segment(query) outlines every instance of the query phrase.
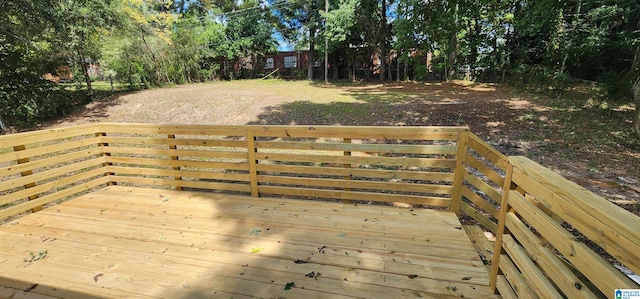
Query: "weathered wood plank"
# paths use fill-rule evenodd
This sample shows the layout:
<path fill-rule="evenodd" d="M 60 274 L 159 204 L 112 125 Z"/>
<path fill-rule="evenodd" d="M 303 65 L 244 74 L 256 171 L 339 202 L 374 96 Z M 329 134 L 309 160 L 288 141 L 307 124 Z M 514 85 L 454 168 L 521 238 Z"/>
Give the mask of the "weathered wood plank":
<path fill-rule="evenodd" d="M 500 294 L 501 298 L 508 299 L 517 299 L 518 297 L 513 290 L 504 276 L 505 275 L 499 275 L 497 278 L 497 288 Z"/>
<path fill-rule="evenodd" d="M 564 267 L 562 263 L 552 250 L 542 244 L 541 240 L 531 231 L 527 227 L 514 213 L 508 213 L 506 217 L 506 226 L 513 235 L 517 238 L 519 243 L 525 248 L 528 254 L 554 282 L 560 289 L 563 293 L 569 297 L 576 298 L 598 298 L 586 285 L 586 284 L 573 274 L 568 268 Z"/>
<path fill-rule="evenodd" d="M 258 187 L 259 181 L 257 167 L 258 162 L 256 158 L 256 154 L 257 150 L 255 140 L 256 139 L 254 135 L 253 130 L 247 130 L 246 137 L 246 145 L 248 156 L 247 156 L 249 168 L 250 184 L 251 192 L 251 196 L 255 197 L 259 197 Z"/>
<path fill-rule="evenodd" d="M 185 168 L 198 168 L 207 169 L 210 171 L 214 169 L 235 170 L 240 170 L 249 171 L 248 163 L 236 162 L 226 162 L 208 161 L 184 160 L 170 160 L 153 158 L 133 157 L 110 156 L 106 158 L 107 162 L 115 164 L 137 165 L 144 166 L 178 167 Z"/>
<path fill-rule="evenodd" d="M 109 182 L 109 179 L 106 177 L 101 177 L 78 185 L 38 198 L 34 200 L 23 203 L 9 207 L 0 211 L 0 219 L 15 215 L 38 206 L 41 206 L 54 201 L 89 190 L 93 188 Z"/>
<path fill-rule="evenodd" d="M 53 157 L 27 162 L 27 163 L 0 168 L 0 176 L 10 176 L 22 172 L 32 170 L 39 168 L 44 168 L 49 166 L 63 163 L 71 161 L 78 159 L 87 159 L 102 154 L 102 149 L 95 147 L 97 148 L 91 148 L 65 154 L 59 155 Z"/>
<path fill-rule="evenodd" d="M 335 167 L 308 166 L 273 164 L 262 164 L 257 166 L 257 171 L 281 173 L 304 174 L 314 175 L 335 176 L 345 176 L 369 178 L 401 179 L 431 181 L 452 182 L 454 175 L 452 172 L 431 172 L 412 170 L 387 170 L 360 168 L 353 168 L 347 169 Z"/>
<path fill-rule="evenodd" d="M 500 169 L 504 170 L 508 167 L 509 163 L 507 156 L 506 156 L 482 140 L 474 134 L 469 134 L 469 145 L 472 149 L 483 157 L 487 159 Z"/>
<path fill-rule="evenodd" d="M 300 162 L 338 164 L 350 164 L 373 165 L 396 166 L 419 167 L 424 167 L 447 168 L 453 169 L 455 165 L 455 160 L 451 159 L 439 159 L 417 158 L 395 157 L 375 157 L 353 156 L 347 157 L 343 156 L 321 155 L 308 155 L 292 154 L 270 153 L 259 153 L 255 155 L 258 160 L 273 161 Z"/>
<path fill-rule="evenodd" d="M 0 205 L 7 204 L 16 201 L 31 197 L 31 196 L 46 192 L 52 189 L 57 189 L 84 180 L 89 179 L 93 177 L 103 175 L 105 170 L 98 168 L 94 169 L 68 176 L 62 178 L 57 180 L 37 185 L 30 188 L 21 190 L 11 193 L 5 195 L 0 198 Z M 35 198 L 33 201 L 36 202 Z"/>
<path fill-rule="evenodd" d="M 311 137 L 316 138 L 320 137 L 329 138 L 375 139 L 390 140 L 396 139 L 405 140 L 457 140 L 459 132 L 465 132 L 469 130 L 467 127 L 406 127 L 360 126 L 356 127 L 342 126 L 261 126 L 257 126 L 254 130 L 256 136 L 261 137 L 273 137 L 288 138 Z"/>
<path fill-rule="evenodd" d="M 471 154 L 466 154 L 466 164 L 471 167 L 479 171 L 495 184 L 499 186 L 504 186 L 504 177 L 499 174 L 491 168 L 477 159 Z"/>
<path fill-rule="evenodd" d="M 241 126 L 222 126 L 200 125 L 171 125 L 149 124 L 137 124 L 115 123 L 102 123 L 96 125 L 100 132 L 120 134 L 134 134 L 138 135 L 151 134 L 166 135 L 171 134 L 178 135 L 201 136 L 201 135 L 208 136 L 245 137 L 246 128 Z"/>
<path fill-rule="evenodd" d="M 321 202 L 244 197 L 184 191 L 132 188 L 121 186 L 112 187 L 57 205 L 55 211 L 50 209 L 22 218 L 19 224 L 0 226 L 0 239 L 10 241 L 0 243 L 0 258 L 11 262 L 0 264 L 0 269 L 12 268 L 2 273 L 45 285 L 60 285 L 89 294 L 133 296 L 192 297 L 203 292 L 263 297 L 275 296 L 369 298 L 373 294 L 387 298 L 413 297 L 434 298 L 443 297 L 492 298 L 485 270 L 463 231 L 452 226 L 457 221 L 454 214 L 429 210 L 414 210 L 382 206 L 334 204 Z M 39 248 L 44 245 L 48 251 L 46 259 L 34 262 L 24 269 L 16 266 L 21 263 L 26 248 Z M 379 216 L 378 222 L 361 222 L 371 226 L 359 227 L 361 219 L 353 218 L 352 214 Z M 303 208 L 342 215 L 328 218 L 299 211 Z M 285 292 L 283 285 L 294 281 L 297 286 Z M 304 276 L 314 271 L 323 273 L 317 279 Z M 307 216 L 282 217 L 296 211 Z M 252 228 L 261 228 L 261 233 L 251 234 Z M 411 236 L 422 231 L 434 233 Z M 398 218 L 386 220 L 386 215 Z M 262 248 L 254 253 L 252 248 Z"/>
<path fill-rule="evenodd" d="M 638 287 L 635 283 L 581 242 L 575 241 L 574 237 L 555 221 L 537 208 L 520 194 L 516 191 L 511 191 L 509 195 L 509 203 L 515 210 L 526 222 L 534 228 L 582 273 L 599 288 L 602 293 L 609 293 L 612 285 L 630 289 Z"/>
<path fill-rule="evenodd" d="M 497 231 L 497 224 L 493 222 L 488 218 L 472 207 L 468 204 L 462 201 L 461 206 L 461 211 L 463 212 L 475 220 L 481 225 L 488 230 L 495 234 Z"/>
<path fill-rule="evenodd" d="M 454 176 L 451 206 L 450 204 L 449 210 L 459 215 L 462 201 L 462 190 L 464 181 L 465 161 L 466 156 L 465 154 L 468 150 L 468 139 L 469 133 L 465 132 L 460 133 L 457 143 L 457 150 L 455 158 L 455 163 Z"/>
<path fill-rule="evenodd" d="M 477 206 L 482 209 L 489 214 L 497 219 L 498 217 L 499 210 L 496 208 L 489 202 L 472 191 L 472 190 L 465 186 L 465 187 L 462 188 L 462 195 L 466 198 L 470 200 L 472 202 Z"/>
<path fill-rule="evenodd" d="M 147 168 L 121 167 L 119 166 L 109 166 L 104 169 L 117 175 L 127 174 L 125 175 L 136 175 L 157 176 L 174 177 L 189 178 L 208 179 L 225 180 L 244 181 L 248 183 L 250 178 L 249 174 L 220 172 L 204 171 L 197 171 L 175 170 L 169 169 Z"/>
<path fill-rule="evenodd" d="M 160 187 L 165 186 L 175 186 L 179 185 L 183 187 L 196 188 L 214 190 L 220 190 L 246 192 L 250 192 L 250 186 L 245 183 L 241 184 L 235 183 L 225 183 L 201 181 L 185 180 L 179 181 L 179 182 L 172 179 L 152 178 L 133 177 L 113 175 L 109 176 L 109 180 L 119 183 L 125 183 L 149 186 L 156 186 Z"/>
<path fill-rule="evenodd" d="M 462 225 L 465 231 L 471 240 L 479 255 L 484 264 L 487 266 L 487 270 L 489 270 L 493 260 L 494 242 L 489 240 L 485 234 L 483 229 L 476 225 Z"/>
<path fill-rule="evenodd" d="M 510 164 L 506 170 L 504 181 L 502 187 L 503 191 L 501 200 L 497 226 L 494 232 L 496 239 L 494 243 L 493 258 L 490 274 L 490 288 L 495 292 L 497 288 L 498 278 L 502 277 L 502 283 L 506 282 L 503 275 L 500 274 L 500 262 L 499 260 L 504 251 L 502 244 L 502 239 L 505 233 L 509 233 L 506 227 L 506 215 L 510 208 L 508 205 L 509 194 L 509 190 L 512 190 L 516 188 L 512 181 L 513 172 L 513 168 Z"/>
<path fill-rule="evenodd" d="M 535 293 L 537 297 L 544 298 L 561 298 L 562 296 L 555 288 L 546 276 L 530 259 L 525 250 L 518 244 L 516 242 L 510 234 L 505 234 L 502 239 L 503 243 L 503 247 L 511 260 L 517 266 L 519 270 L 526 279 L 527 283 Z"/>
<path fill-rule="evenodd" d="M 105 142 L 117 145 L 123 144 L 134 145 L 164 145 L 171 143 L 180 146 L 207 147 L 238 148 L 246 148 L 246 141 L 238 140 L 216 139 L 202 139 L 178 137 L 171 138 L 157 137 L 146 137 L 142 136 L 130 137 L 123 137 L 110 135 L 102 138 L 102 141 Z M 175 136 L 175 134 L 167 134 L 171 135 Z"/>
<path fill-rule="evenodd" d="M 480 191 L 485 194 L 493 201 L 497 203 L 501 202 L 502 195 L 497 189 L 502 187 L 502 185 L 494 187 L 490 185 L 486 182 L 471 173 L 464 171 L 464 180 L 469 183 L 475 187 Z"/>
<path fill-rule="evenodd" d="M 302 142 L 268 141 L 258 141 L 255 147 L 262 149 L 283 149 L 306 150 L 333 151 L 353 151 L 373 153 L 411 154 L 456 155 L 456 145 L 417 145 L 395 144 L 365 144 L 343 143 Z"/>
<path fill-rule="evenodd" d="M 34 184 L 37 182 L 55 178 L 61 176 L 68 175 L 69 173 L 83 169 L 102 165 L 105 161 L 104 157 L 99 157 L 67 165 L 57 168 L 50 169 L 23 177 L 18 178 L 11 180 L 0 182 L 0 191 L 6 190 L 29 184 Z"/>
<path fill-rule="evenodd" d="M 534 299 L 538 298 L 533 291 L 529 285 L 527 279 L 519 272 L 517 268 L 511 260 L 508 255 L 504 254 L 499 257 L 499 266 L 502 271 L 503 276 L 511 287 L 514 292 L 518 298 Z"/>
<path fill-rule="evenodd" d="M 289 187 L 259 186 L 259 192 L 262 193 L 278 195 L 303 196 L 346 200 L 357 200 L 377 202 L 400 202 L 404 203 L 426 205 L 448 207 L 451 199 L 442 197 L 419 196 L 392 194 L 365 192 L 346 191 L 340 190 L 306 189 Z"/>
<path fill-rule="evenodd" d="M 169 140 L 169 141 L 168 145 L 169 149 L 176 149 L 178 148 L 175 141 L 175 135 L 171 134 L 168 134 L 167 136 Z M 181 167 L 177 166 L 172 166 L 171 169 L 179 171 Z M 171 156 L 171 160 L 178 160 L 181 158 L 178 156 Z M 179 176 L 174 176 L 174 179 L 177 180 L 181 180 L 183 179 Z M 176 190 L 182 190 L 182 187 L 180 186 L 175 186 Z"/>
<path fill-rule="evenodd" d="M 266 183 L 303 186 L 312 187 L 325 187 L 378 190 L 398 192 L 415 192 L 450 195 L 452 190 L 452 186 L 432 184 L 400 183 L 367 181 L 363 180 L 354 180 L 348 181 L 337 179 L 326 179 L 312 178 L 294 177 L 282 176 L 260 175 L 257 178 L 260 183 Z"/>
<path fill-rule="evenodd" d="M 49 145 L 39 146 L 32 148 L 26 148 L 23 150 L 0 154 L 0 163 L 9 161 L 22 159 L 35 157 L 36 156 L 53 155 L 53 153 L 71 151 L 81 147 L 96 146 L 100 142 L 100 138 L 95 137 L 93 138 L 88 138 L 70 141 L 66 141 L 53 144 Z"/>
<path fill-rule="evenodd" d="M 96 125 L 88 124 L 90 125 L 82 125 L 71 127 L 34 131 L 0 136 L 0 148 L 17 146 L 60 139 L 70 138 L 83 135 L 92 135 L 98 132 Z"/>
<path fill-rule="evenodd" d="M 546 207 L 566 221 L 621 262 L 627 267 L 635 272 L 640 274 L 640 218 L 618 206 L 530 160 L 524 157 L 511 157 L 510 161 L 518 171 L 514 171 L 514 182 L 521 186 Z"/>
<path fill-rule="evenodd" d="M 218 151 L 200 150 L 171 149 L 153 148 L 133 148 L 127 147 L 109 146 L 109 153 L 114 154 L 123 154 L 144 155 L 167 156 L 194 157 L 229 159 L 247 159 L 247 152 Z"/>

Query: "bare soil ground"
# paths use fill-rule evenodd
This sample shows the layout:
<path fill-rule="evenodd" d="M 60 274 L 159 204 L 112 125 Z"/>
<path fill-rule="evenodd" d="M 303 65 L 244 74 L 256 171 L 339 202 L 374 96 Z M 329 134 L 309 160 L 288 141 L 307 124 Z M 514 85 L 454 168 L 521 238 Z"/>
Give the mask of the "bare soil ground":
<path fill-rule="evenodd" d="M 632 133 L 632 104 L 605 109 L 594 104 L 589 88 L 578 88 L 566 92 L 565 96 L 551 97 L 520 92 L 502 86 L 464 82 L 442 83 L 394 83 L 382 84 L 364 83 L 324 84 L 301 81 L 249 80 L 186 85 L 136 92 L 95 101 L 71 116 L 50 123 L 45 127 L 59 127 L 94 122 L 110 122 L 237 125 L 242 124 L 323 125 L 368 125 L 417 126 L 424 125 L 469 126 L 471 131 L 508 155 L 524 155 L 555 171 L 586 188 L 637 214 L 640 209 L 640 141 Z"/>

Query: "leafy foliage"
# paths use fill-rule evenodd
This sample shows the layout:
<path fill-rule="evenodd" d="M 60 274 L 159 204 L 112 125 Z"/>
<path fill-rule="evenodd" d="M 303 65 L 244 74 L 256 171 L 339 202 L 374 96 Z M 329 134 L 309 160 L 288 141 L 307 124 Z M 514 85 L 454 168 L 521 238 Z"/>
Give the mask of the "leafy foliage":
<path fill-rule="evenodd" d="M 462 78 L 508 82 L 521 87 L 559 95 L 579 79 L 600 83 L 603 98 L 621 101 L 628 101 L 638 70 L 633 67 L 640 41 L 640 2 L 616 0 L 507 0 L 329 0 L 329 12 L 324 12 L 325 0 L 259 0 L 231 1 L 177 0 L 169 1 L 147 0 L 16 0 L 7 2 L 0 14 L 0 82 L 2 93 L 0 112 L 7 122 L 27 124 L 68 111 L 71 101 L 61 87 L 49 84 L 39 77 L 65 64 L 73 71 L 77 88 L 86 85 L 91 96 L 90 64 L 99 65 L 102 72 L 116 78 L 133 89 L 211 80 L 217 77 L 234 78 L 254 77 L 263 63 L 262 56 L 277 52 L 278 42 L 292 44 L 297 49 L 310 49 L 307 77 L 313 79 L 313 62 L 324 52 L 324 39 L 328 41 L 329 62 L 334 79 L 347 78 L 354 80 L 379 73 L 381 81 L 388 79 L 388 65 L 397 68 L 397 80 L 403 63 L 405 78 L 432 80 Z"/>

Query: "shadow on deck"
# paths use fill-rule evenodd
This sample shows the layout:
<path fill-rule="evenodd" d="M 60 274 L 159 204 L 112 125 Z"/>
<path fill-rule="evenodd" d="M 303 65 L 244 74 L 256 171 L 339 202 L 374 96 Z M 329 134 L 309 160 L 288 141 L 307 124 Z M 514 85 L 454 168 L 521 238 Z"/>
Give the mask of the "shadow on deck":
<path fill-rule="evenodd" d="M 81 126 L 0 136 L 0 255 L 0 297 L 28 298 L 143 297 L 183 298 L 208 297 L 312 298 L 317 297 L 395 298 L 402 297 L 500 297 L 581 298 L 611 297 L 615 289 L 638 289 L 638 284 L 625 274 L 640 273 L 640 218 L 524 157 L 507 157 L 462 127 L 217 126 L 195 126 L 128 124 L 93 124 Z M 485 239 L 485 232 L 495 235 L 495 243 Z M 460 221 L 483 227 L 463 227 Z"/>
<path fill-rule="evenodd" d="M 366 298 L 441 297 L 487 298 L 493 296 L 489 286 L 489 274 L 453 212 L 380 206 L 248 197 L 186 191 L 177 191 L 111 186 L 36 213 L 32 214 L 0 227 L 2 276 L 16 281 L 3 281 L 5 295 L 8 290 L 65 298 L 76 297 L 71 291 L 82 293 L 81 297 L 236 298 Z M 30 252 L 46 251 L 46 258 L 26 263 Z"/>

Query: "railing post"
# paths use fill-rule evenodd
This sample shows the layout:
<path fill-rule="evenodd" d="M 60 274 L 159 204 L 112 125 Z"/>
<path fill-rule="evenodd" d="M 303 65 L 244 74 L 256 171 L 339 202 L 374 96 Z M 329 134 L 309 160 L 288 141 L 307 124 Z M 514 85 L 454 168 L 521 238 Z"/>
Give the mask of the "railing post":
<path fill-rule="evenodd" d="M 352 152 L 350 151 L 344 151 L 343 154 L 343 156 L 348 157 L 352 156 Z M 351 138 L 344 138 L 343 141 L 344 143 L 351 144 L 352 141 Z M 342 177 L 345 180 L 351 180 L 351 176 L 350 175 L 346 175 Z M 343 168 L 350 168 L 353 166 L 350 164 L 343 164 Z M 351 188 L 343 188 L 344 191 L 351 191 Z"/>
<path fill-rule="evenodd" d="M 256 155 L 257 150 L 255 144 L 256 138 L 252 129 L 247 129 L 246 134 L 247 148 L 249 168 L 251 196 L 254 197 L 259 197 L 258 186 L 257 165 L 258 161 L 256 159 Z"/>
<path fill-rule="evenodd" d="M 102 142 L 101 142 L 97 145 L 102 148 L 102 156 L 107 157 L 112 155 L 107 151 L 108 143 Z M 106 136 L 106 133 L 102 132 L 101 132 L 94 134 L 98 137 L 102 137 Z M 104 164 L 103 162 L 103 167 L 108 167 L 112 165 L 112 163 L 110 162 L 105 162 Z M 110 172 L 106 172 L 104 176 L 108 176 L 115 175 L 115 173 Z M 116 182 L 110 181 L 107 184 L 107 186 L 116 185 Z"/>
<path fill-rule="evenodd" d="M 495 294 L 496 291 L 497 277 L 500 273 L 499 264 L 500 255 L 503 253 L 502 248 L 502 242 L 504 234 L 509 232 L 508 231 L 505 226 L 507 212 L 509 211 L 508 200 L 510 191 L 516 189 L 516 185 L 512 182 L 513 170 L 513 165 L 509 163 L 506 170 L 503 187 L 503 192 L 501 200 L 496 237 L 494 244 L 493 256 L 490 275 L 490 287 Z"/>
<path fill-rule="evenodd" d="M 177 145 L 174 143 L 169 142 L 169 149 L 174 150 L 176 150 L 177 149 Z M 171 160 L 179 161 L 179 156 L 171 156 Z M 175 139 L 175 135 L 173 134 L 169 134 L 167 135 L 169 139 Z M 181 181 L 183 177 L 179 176 L 175 176 L 174 179 L 178 181 Z M 180 166 L 172 166 L 172 169 L 175 170 L 180 171 Z M 176 190 L 181 190 L 183 189 L 182 186 L 177 185 L 176 187 L 175 185 Z"/>
<path fill-rule="evenodd" d="M 19 145 L 13 147 L 14 152 L 17 152 L 26 150 L 26 146 L 24 145 Z M 16 160 L 17 164 L 24 164 L 29 162 L 29 158 L 22 158 Z M 33 170 L 26 170 L 28 171 L 21 172 L 21 176 L 23 177 L 28 176 L 33 174 Z M 36 182 L 32 182 L 25 185 L 24 186 L 25 190 L 36 186 Z M 31 209 L 32 212 L 36 212 L 42 210 L 43 208 L 42 206 L 38 206 Z M 38 194 L 35 194 L 28 197 L 28 200 L 33 200 L 39 198 Z"/>
<path fill-rule="evenodd" d="M 462 197 L 462 190 L 464 181 L 464 177 L 466 172 L 466 158 L 468 150 L 468 146 L 469 132 L 460 132 L 458 136 L 456 157 L 455 164 L 454 175 L 453 188 L 451 198 L 451 203 L 449 209 L 452 212 L 459 214 L 461 205 Z"/>

